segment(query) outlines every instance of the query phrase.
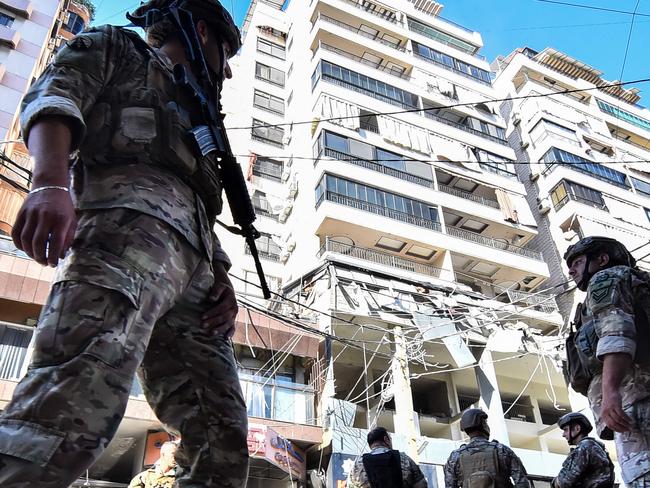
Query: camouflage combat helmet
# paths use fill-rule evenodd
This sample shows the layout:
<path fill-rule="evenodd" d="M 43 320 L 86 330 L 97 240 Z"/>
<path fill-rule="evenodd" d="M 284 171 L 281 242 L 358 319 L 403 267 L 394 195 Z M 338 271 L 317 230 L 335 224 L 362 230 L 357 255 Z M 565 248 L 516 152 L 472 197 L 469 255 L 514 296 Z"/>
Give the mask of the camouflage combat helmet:
<path fill-rule="evenodd" d="M 590 236 L 582 239 L 569 247 L 564 256 L 566 263 L 570 267 L 574 259 L 578 256 L 583 254 L 590 255 L 599 252 L 604 252 L 608 254 L 612 265 L 623 265 L 633 267 L 636 265 L 636 260 L 627 249 L 624 245 L 615 239 L 601 236 Z"/>
<path fill-rule="evenodd" d="M 460 425 L 461 430 L 466 432 L 469 430 L 483 430 L 483 420 L 488 418 L 488 415 L 482 410 L 477 408 L 473 408 L 467 410 L 463 413 L 461 418 Z"/>
<path fill-rule="evenodd" d="M 587 417 L 581 413 L 576 412 L 572 412 L 563 416 L 559 419 L 558 424 L 559 428 L 562 429 L 573 424 L 577 424 L 581 426 L 581 432 L 583 435 L 587 435 L 593 430 L 593 426 Z"/>
<path fill-rule="evenodd" d="M 202 19 L 216 28 L 218 33 L 223 36 L 223 40 L 229 44 L 231 56 L 236 54 L 242 45 L 240 32 L 229 12 L 224 8 L 218 0 L 149 0 L 143 4 L 131 14 L 127 14 L 127 18 L 136 25 L 146 29 L 148 38 L 153 37 L 163 37 L 162 33 L 169 29 L 171 23 L 163 17 L 169 12 L 170 7 L 174 7 L 190 10 L 196 20 Z"/>

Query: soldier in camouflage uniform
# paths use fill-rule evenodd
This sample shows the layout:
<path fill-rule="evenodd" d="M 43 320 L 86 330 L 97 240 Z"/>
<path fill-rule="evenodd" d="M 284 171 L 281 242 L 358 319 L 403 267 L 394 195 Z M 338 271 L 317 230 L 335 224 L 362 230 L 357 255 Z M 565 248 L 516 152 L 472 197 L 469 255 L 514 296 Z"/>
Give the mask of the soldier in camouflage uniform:
<path fill-rule="evenodd" d="M 558 425 L 563 431 L 563 436 L 571 446 L 577 446 L 571 452 L 563 464 L 561 471 L 552 483 L 552 488 L 613 488 L 615 478 L 614 467 L 603 444 L 588 435 L 593 428 L 587 417 L 580 413 L 569 413 L 560 418 Z"/>
<path fill-rule="evenodd" d="M 508 487 L 525 488 L 530 488 L 531 484 L 527 477 L 527 473 L 520 459 L 511 449 L 495 440 L 489 441 L 490 430 L 487 420 L 488 416 L 482 409 L 468 409 L 462 414 L 460 426 L 470 437 L 470 441 L 451 453 L 444 468 L 445 488 L 464 488 L 487 487 L 504 488 Z"/>
<path fill-rule="evenodd" d="M 128 488 L 172 488 L 176 478 L 176 468 L 175 455 L 178 445 L 173 442 L 165 442 L 160 449 L 160 459 L 150 468 L 140 473 L 133 478 Z"/>
<path fill-rule="evenodd" d="M 386 429 L 382 427 L 378 427 L 368 432 L 367 439 L 371 452 L 365 454 L 357 459 L 349 476 L 347 488 L 427 488 L 427 482 L 418 465 L 407 454 L 392 449 L 392 441 Z"/>
<path fill-rule="evenodd" d="M 148 400 L 159 420 L 175 435 L 183 437 L 176 456 L 179 466 L 178 487 L 245 487 L 248 467 L 247 417 L 231 343 L 237 309 L 236 297 L 226 273 L 230 263 L 212 229 L 221 207 L 221 188 L 217 164 L 211 154 L 202 158 L 187 136 L 197 122 L 200 108 L 192 95 L 174 83 L 173 65 L 186 63 L 185 50 L 172 24 L 164 16 L 148 32 L 148 45 L 136 33 L 109 25 L 88 30 L 67 43 L 24 98 L 21 117 L 23 136 L 35 161 L 33 187 L 18 216 L 12 233 L 15 244 L 40 263 L 55 266 L 70 248 L 60 265 L 38 324 L 31 366 L 0 419 L 0 485 L 4 488 L 66 488 L 97 459 L 114 436 L 124 413 L 136 369 Z M 180 0 L 180 5 L 194 13 L 196 28 L 209 67 L 220 80 L 231 75 L 226 60 L 240 48 L 239 31 L 218 0 Z M 142 15 L 153 8 L 166 9 L 171 0 L 152 0 L 137 11 Z M 69 190 L 69 154 L 78 149 L 79 159 L 72 169 L 73 187 Z"/>
<path fill-rule="evenodd" d="M 577 315 L 577 331 L 573 340 L 567 342 L 567 348 L 574 348 L 579 360 L 569 365 L 570 382 L 574 388 L 587 396 L 595 416 L 598 435 L 604 439 L 614 439 L 624 482 L 632 488 L 650 487 L 650 325 L 648 321 L 650 310 L 650 275 L 636 268 L 635 260 L 626 248 L 616 240 L 605 237 L 586 237 L 568 249 L 565 256 L 570 275 L 581 291 L 586 291 L 586 299 Z M 573 352 L 567 349 L 567 356 L 571 357 Z"/>

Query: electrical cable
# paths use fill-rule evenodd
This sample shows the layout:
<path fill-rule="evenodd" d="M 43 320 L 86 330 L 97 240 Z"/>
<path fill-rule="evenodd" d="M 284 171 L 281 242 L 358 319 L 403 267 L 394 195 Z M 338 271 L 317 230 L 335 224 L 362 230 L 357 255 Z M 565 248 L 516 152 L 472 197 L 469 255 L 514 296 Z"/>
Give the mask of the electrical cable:
<path fill-rule="evenodd" d="M 601 90 L 608 88 L 622 87 L 631 84 L 640 84 L 650 82 L 650 78 L 645 78 L 629 81 L 624 81 L 586 88 L 561 90 L 553 93 L 538 93 L 526 95 L 487 100 L 483 100 L 471 102 L 462 102 L 434 107 L 426 107 L 387 112 L 378 112 L 370 114 L 376 116 L 385 116 L 412 113 L 425 113 L 430 111 L 434 111 L 462 107 L 466 107 L 489 103 L 497 103 L 538 98 L 546 98 L 558 95 L 564 95 L 574 93 L 580 93 L 588 91 Z M 345 116 L 309 120 L 285 122 L 277 124 L 270 124 L 262 123 L 251 126 L 238 126 L 226 128 L 226 130 L 249 130 L 255 128 L 275 128 L 280 127 L 312 124 L 316 121 L 320 123 L 325 122 L 341 121 L 351 119 L 359 119 L 357 115 Z"/>
<path fill-rule="evenodd" d="M 604 11 L 612 13 L 616 13 L 646 17 L 650 17 L 650 14 L 633 12 L 613 9 L 595 6 L 561 1 L 553 0 L 535 0 L 542 3 L 556 4 L 573 7 L 600 11 Z"/>

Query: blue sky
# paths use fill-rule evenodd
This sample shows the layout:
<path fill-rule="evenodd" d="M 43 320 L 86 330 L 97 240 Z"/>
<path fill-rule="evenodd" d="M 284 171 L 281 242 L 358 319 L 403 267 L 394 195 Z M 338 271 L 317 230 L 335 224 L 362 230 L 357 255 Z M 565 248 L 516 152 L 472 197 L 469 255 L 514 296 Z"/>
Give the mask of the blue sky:
<path fill-rule="evenodd" d="M 482 52 L 490 61 L 500 54 L 506 55 L 516 48 L 525 45 L 538 50 L 548 47 L 554 47 L 604 72 L 604 77 L 609 80 L 620 79 L 632 15 L 591 10 L 541 2 L 536 0 L 442 0 L 445 7 L 442 13 L 443 17 L 480 32 L 483 36 L 485 47 Z M 636 17 L 622 80 L 650 78 L 650 68 L 644 48 L 645 40 L 650 38 L 650 0 L 568 0 L 575 3 L 633 12 L 638 1 L 638 12 L 649 15 Z M 126 24 L 125 12 L 138 6 L 140 2 L 131 0 L 94 0 L 97 7 L 95 23 Z M 225 7 L 234 11 L 235 20 L 241 25 L 250 0 L 221 0 Z M 650 105 L 650 83 L 638 86 L 649 94 L 643 105 Z"/>

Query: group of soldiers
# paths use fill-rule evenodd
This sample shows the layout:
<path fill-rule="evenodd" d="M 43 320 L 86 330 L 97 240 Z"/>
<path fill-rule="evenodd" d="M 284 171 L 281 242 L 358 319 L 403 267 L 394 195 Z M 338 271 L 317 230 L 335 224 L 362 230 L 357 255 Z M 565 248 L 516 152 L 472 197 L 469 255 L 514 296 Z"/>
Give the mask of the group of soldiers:
<path fill-rule="evenodd" d="M 503 488 L 507 487 L 528 488 L 532 486 L 522 461 L 509 447 L 495 440 L 490 441 L 490 429 L 487 421 L 488 416 L 482 409 L 472 408 L 465 411 L 461 418 L 460 427 L 470 438 L 469 442 L 452 452 L 444 468 L 445 488 Z M 561 470 L 552 483 L 552 488 L 613 488 L 615 479 L 614 466 L 603 443 L 589 436 L 593 428 L 588 418 L 583 413 L 569 413 L 560 418 L 558 425 L 569 445 L 575 447 L 564 462 Z M 349 477 L 348 488 L 427 488 L 427 481 L 417 464 L 407 454 L 392 449 L 392 441 L 386 429 L 379 426 L 368 433 L 368 444 L 371 450 L 356 461 Z"/>
<path fill-rule="evenodd" d="M 168 431 L 182 439 L 176 451 L 175 487 L 244 488 L 248 475 L 247 416 L 231 340 L 238 306 L 227 272 L 231 265 L 214 231 L 226 177 L 222 151 L 225 134 L 214 128 L 214 107 L 206 102 L 220 97 L 223 81 L 232 75 L 227 60 L 241 48 L 240 32 L 219 0 L 149 0 L 128 18 L 146 30 L 147 42 L 131 31 L 116 26 L 93 27 L 66 43 L 24 98 L 21 111 L 22 136 L 33 158 L 33 186 L 18 215 L 11 235 L 17 247 L 41 264 L 59 267 L 39 321 L 31 364 L 0 418 L 0 485 L 4 488 L 66 488 L 96 461 L 115 434 L 125 411 L 134 376 L 137 372 L 148 401 Z M 588 397 L 600 438 L 615 440 L 624 483 L 633 488 L 650 487 L 650 276 L 636 268 L 634 259 L 620 242 L 591 236 L 571 247 L 565 255 L 571 276 L 586 296 L 567 343 L 568 377 L 572 387 Z M 451 455 L 445 470 L 448 487 L 529 486 L 523 466 L 509 448 L 490 440 L 486 414 L 473 409 L 464 414 L 462 425 L 472 440 Z M 611 486 L 611 464 L 601 444 L 588 436 L 592 425 L 582 416 L 572 413 L 559 422 L 566 440 L 576 446 L 553 486 Z M 422 474 L 412 461 L 393 451 L 387 432 L 372 432 L 372 453 L 358 461 L 352 486 L 424 486 Z M 218 93 L 205 93 L 206 85 Z"/>

